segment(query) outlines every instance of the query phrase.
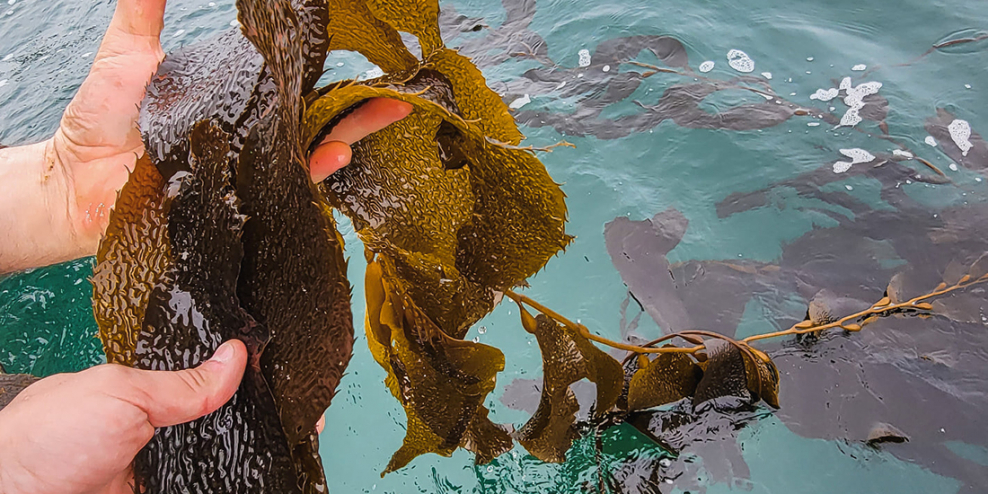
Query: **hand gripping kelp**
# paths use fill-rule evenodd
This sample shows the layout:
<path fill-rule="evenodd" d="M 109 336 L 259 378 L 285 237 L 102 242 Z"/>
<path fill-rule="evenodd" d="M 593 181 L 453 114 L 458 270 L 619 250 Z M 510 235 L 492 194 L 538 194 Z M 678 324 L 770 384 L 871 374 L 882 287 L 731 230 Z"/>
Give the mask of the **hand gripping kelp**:
<path fill-rule="evenodd" d="M 438 27 L 437 1 L 317 0 L 238 0 L 241 27 L 168 55 L 151 81 L 139 120 L 147 149 L 119 196 L 96 260 L 94 306 L 108 361 L 145 369 L 175 370 L 192 367 L 207 359 L 223 340 L 244 340 L 251 359 L 236 396 L 217 411 L 191 423 L 160 429 L 134 462 L 138 492 L 325 492 L 326 484 L 313 428 L 334 394 L 352 353 L 353 333 L 346 265 L 332 213 L 334 208 L 350 218 L 365 248 L 366 335 L 372 356 L 387 372 L 386 385 L 407 413 L 406 439 L 384 470 L 393 472 L 425 452 L 449 455 L 459 447 L 473 452 L 483 464 L 512 448 L 514 440 L 542 461 L 561 462 L 577 435 L 575 382 L 586 379 L 596 383 L 593 421 L 614 424 L 630 412 L 688 399 L 696 406 L 725 396 L 778 407 L 779 374 L 770 357 L 750 344 L 767 336 L 815 334 L 834 327 L 853 332 L 880 316 L 931 311 L 929 299 L 988 280 L 981 259 L 961 281 L 907 301 L 890 297 L 849 316 L 810 308 L 807 321 L 785 331 L 738 340 L 708 330 L 682 330 L 643 345 L 612 342 L 515 291 L 568 244 L 564 196 L 522 137 L 506 106 L 469 59 L 444 46 Z M 503 295 L 519 303 L 522 327 L 536 337 L 544 359 L 541 398 L 534 416 L 515 432 L 492 422 L 485 404 L 506 359 L 500 349 L 463 339 L 469 328 L 494 308 Z M 339 122 L 370 98 L 391 98 L 412 104 L 410 116 L 354 144 L 351 164 L 318 184 L 311 183 L 306 156 Z M 384 71 L 379 79 L 338 81 L 316 88 L 330 50 L 356 50 Z M 593 343 L 630 351 L 623 365 Z M 420 54 L 411 54 L 399 32 L 417 37 Z"/>

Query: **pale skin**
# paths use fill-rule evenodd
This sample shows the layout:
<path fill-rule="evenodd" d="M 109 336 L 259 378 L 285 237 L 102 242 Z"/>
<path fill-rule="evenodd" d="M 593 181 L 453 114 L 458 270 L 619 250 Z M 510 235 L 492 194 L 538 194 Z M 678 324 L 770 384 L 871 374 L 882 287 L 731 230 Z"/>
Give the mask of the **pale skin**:
<path fill-rule="evenodd" d="M 159 39 L 163 24 L 164 0 L 120 0 L 88 76 L 65 111 L 55 136 L 36 144 L 0 149 L 0 212 L 0 274 L 94 255 L 118 192 L 144 150 L 137 124 L 138 111 L 147 83 L 164 56 Z M 155 428 L 187 422 L 216 410 L 234 394 L 244 371 L 247 357 L 244 345 L 235 340 L 224 343 L 210 360 L 193 369 L 173 372 L 139 370 L 107 363 L 78 373 L 54 375 L 30 386 L 0 413 L 0 493 L 84 494 L 132 492 L 132 459 L 151 437 Z M 410 114 L 410 104 L 375 98 L 343 120 L 310 156 L 309 166 L 313 181 L 321 181 L 350 162 L 352 143 Z"/>

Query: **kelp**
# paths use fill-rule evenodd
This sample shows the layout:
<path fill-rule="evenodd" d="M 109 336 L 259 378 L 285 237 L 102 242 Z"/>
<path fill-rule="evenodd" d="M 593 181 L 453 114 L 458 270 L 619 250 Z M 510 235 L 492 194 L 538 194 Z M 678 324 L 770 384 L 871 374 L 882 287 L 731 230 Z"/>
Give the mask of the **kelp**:
<path fill-rule="evenodd" d="M 94 306 L 108 361 L 147 369 L 170 370 L 188 368 L 205 360 L 222 341 L 236 337 L 247 344 L 250 363 L 236 395 L 218 410 L 192 423 L 160 429 L 135 460 L 136 489 L 151 492 L 321 492 L 326 488 L 313 426 L 330 402 L 350 356 L 353 338 L 342 246 L 331 215 L 310 180 L 298 136 L 302 89 L 311 89 L 316 77 L 302 65 L 322 62 L 325 57 L 325 7 L 313 2 L 296 6 L 305 23 L 300 36 L 294 8 L 286 2 L 242 2 L 238 5 L 247 38 L 235 30 L 168 56 L 161 66 L 142 105 L 141 126 L 148 154 L 140 159 L 118 199 L 94 269 Z"/>
<path fill-rule="evenodd" d="M 477 464 L 489 462 L 518 442 L 540 461 L 561 462 L 580 433 L 576 417 L 582 405 L 575 391 L 584 379 L 596 384 L 591 423 L 600 428 L 627 421 L 646 433 L 639 417 L 661 413 L 679 425 L 694 423 L 697 411 L 750 410 L 760 401 L 778 409 L 781 376 L 771 356 L 751 344 L 768 337 L 823 338 L 830 328 L 854 333 L 884 317 L 916 314 L 970 319 L 976 306 L 964 290 L 988 280 L 982 261 L 933 290 L 905 296 L 892 284 L 882 300 L 860 306 L 857 295 L 820 291 L 810 298 L 805 318 L 786 329 L 741 339 L 696 327 L 731 328 L 744 304 L 735 294 L 743 281 L 723 282 L 705 292 L 700 312 L 672 302 L 681 288 L 665 276 L 683 268 L 665 259 L 687 228 L 686 218 L 673 209 L 654 216 L 646 227 L 621 217 L 606 226 L 608 250 L 635 298 L 668 334 L 644 344 L 611 341 L 514 291 L 567 245 L 565 196 L 523 138 L 508 108 L 469 58 L 445 46 L 439 27 L 445 14 L 434 0 L 238 1 L 242 28 L 168 56 L 152 83 L 140 115 L 148 155 L 141 158 L 119 198 L 96 266 L 94 306 L 109 361 L 155 370 L 185 368 L 203 361 L 224 340 L 237 337 L 247 342 L 252 362 L 235 397 L 218 411 L 191 424 L 162 429 L 140 455 L 135 469 L 139 486 L 151 492 L 182 490 L 321 492 L 325 487 L 313 424 L 329 404 L 349 360 L 353 340 L 346 266 L 331 207 L 349 217 L 367 253 L 365 330 L 372 355 L 388 374 L 384 382 L 406 412 L 406 438 L 383 472 L 398 470 L 423 453 L 450 455 L 459 447 L 474 452 Z M 518 118 L 534 126 L 536 120 L 565 132 L 610 138 L 669 119 L 682 127 L 745 130 L 766 128 L 800 115 L 838 124 L 836 115 L 783 100 L 764 79 L 745 76 L 722 82 L 693 73 L 683 44 L 669 36 L 632 36 L 599 45 L 592 65 L 632 63 L 647 73 L 562 68 L 548 61 L 545 44 L 518 42 L 538 36 L 525 29 L 534 7 L 521 5 L 507 19 L 525 35 L 495 34 L 545 66 L 526 75 L 548 90 L 577 94 L 598 92 L 581 100 L 576 117 L 522 111 Z M 506 361 L 500 349 L 462 339 L 472 325 L 492 310 L 503 294 L 519 303 L 523 329 L 536 336 L 544 364 L 539 402 L 530 420 L 514 433 L 490 420 L 486 402 Z M 316 185 L 310 181 L 305 158 L 333 128 L 370 98 L 390 98 L 411 104 L 410 116 L 353 144 L 352 163 Z M 606 106 L 633 93 L 642 79 L 662 73 L 697 79 L 668 88 L 655 105 L 640 103 L 644 114 L 621 117 L 620 126 L 599 117 Z M 328 50 L 355 50 L 383 70 L 382 77 L 316 86 Z M 706 97 L 726 89 L 742 89 L 766 97 L 766 101 L 709 114 L 700 107 Z M 708 262 L 710 272 L 781 278 L 778 266 Z M 900 178 L 916 173 L 901 155 L 882 155 L 868 173 Z M 887 134 L 888 101 L 870 96 L 858 111 Z M 762 191 L 719 204 L 721 216 L 760 205 Z M 927 123 L 931 133 L 943 131 L 954 118 L 944 111 Z M 595 346 L 595 342 L 629 352 L 624 365 Z M 973 135 L 974 152 L 964 166 L 976 168 L 984 141 Z M 250 451 L 225 448 L 231 437 L 249 438 Z M 638 63 L 632 59 L 647 49 L 665 66 Z M 420 51 L 413 54 L 403 42 L 401 32 L 416 36 Z M 222 470 L 242 473 L 233 480 L 211 473 Z M 480 53 L 485 47 L 467 43 L 465 53 Z M 235 424 L 219 434 L 221 418 Z M 541 312 L 533 318 L 522 305 Z"/>
<path fill-rule="evenodd" d="M 325 486 L 312 427 L 329 402 L 349 360 L 353 337 L 342 247 L 329 204 L 351 216 L 374 261 L 367 275 L 377 274 L 382 310 L 368 312 L 369 341 L 380 363 L 389 369 L 389 385 L 409 413 L 409 435 L 387 469 L 398 469 L 423 452 L 450 453 L 462 445 L 487 462 L 512 447 L 507 431 L 491 422 L 483 403 L 504 363 L 499 350 L 460 339 L 472 323 L 492 310 L 497 293 L 520 284 L 567 244 L 564 196 L 532 152 L 516 146 L 522 138 L 506 108 L 468 59 L 443 47 L 437 29 L 438 6 L 434 1 L 402 5 L 343 2 L 334 3 L 245 0 L 237 3 L 244 36 L 235 30 L 168 56 L 153 80 L 141 110 L 141 126 L 147 149 L 120 195 L 99 253 L 94 276 L 94 306 L 108 361 L 150 369 L 180 369 L 199 364 L 226 338 L 245 339 L 252 363 L 236 396 L 221 409 L 195 422 L 159 430 L 139 456 L 135 470 L 140 490 L 320 491 Z M 407 119 L 354 145 L 353 164 L 322 184 L 328 203 L 309 177 L 304 154 L 351 109 L 370 97 L 388 97 L 411 102 L 416 109 Z M 314 88 L 328 49 L 359 49 L 390 73 L 379 80 Z M 395 28 L 411 31 L 421 37 L 422 61 L 405 51 Z M 235 436 L 257 439 L 241 443 L 264 453 L 259 455 L 222 447 Z M 202 469 L 243 473 L 225 484 Z M 232 416 L 237 426 L 218 431 L 218 420 Z"/>

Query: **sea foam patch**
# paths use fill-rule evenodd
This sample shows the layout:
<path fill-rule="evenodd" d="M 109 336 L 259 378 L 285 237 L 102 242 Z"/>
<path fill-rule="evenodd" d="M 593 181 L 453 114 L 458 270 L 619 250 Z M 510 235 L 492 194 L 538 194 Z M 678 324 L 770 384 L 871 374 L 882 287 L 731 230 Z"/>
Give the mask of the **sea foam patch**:
<path fill-rule="evenodd" d="M 838 161 L 833 164 L 833 171 L 836 173 L 843 173 L 849 170 L 854 164 L 867 163 L 875 160 L 875 156 L 866 150 L 859 148 L 850 148 L 846 149 L 840 149 L 840 153 L 852 160 L 850 162 L 844 161 Z"/>
<path fill-rule="evenodd" d="M 968 152 L 973 146 L 970 139 L 972 133 L 970 125 L 966 120 L 958 119 L 954 119 L 948 126 L 948 130 L 953 141 L 962 152 L 962 156 L 967 156 Z"/>
<path fill-rule="evenodd" d="M 755 67 L 755 62 L 743 51 L 736 49 L 732 49 L 727 53 L 728 65 L 739 72 L 748 73 L 753 72 Z"/>

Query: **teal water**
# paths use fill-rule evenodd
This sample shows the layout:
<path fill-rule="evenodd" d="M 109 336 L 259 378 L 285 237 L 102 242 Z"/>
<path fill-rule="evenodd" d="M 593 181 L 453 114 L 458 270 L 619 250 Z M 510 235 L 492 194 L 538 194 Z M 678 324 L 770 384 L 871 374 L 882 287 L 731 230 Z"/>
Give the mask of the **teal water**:
<path fill-rule="evenodd" d="M 580 49 L 594 53 L 602 42 L 635 35 L 669 35 L 685 45 L 692 76 L 660 73 L 644 79 L 628 96 L 609 102 L 606 81 L 573 95 L 564 86 L 537 84 L 526 75 L 546 66 L 526 56 L 499 60 L 496 54 L 521 51 L 522 28 L 508 29 L 508 39 L 476 50 L 490 84 L 510 102 L 529 95 L 518 114 L 530 143 L 544 146 L 563 139 L 577 146 L 540 156 L 568 196 L 572 245 L 532 279 L 528 295 L 604 335 L 618 340 L 628 292 L 604 245 L 604 224 L 619 216 L 638 221 L 674 207 L 689 220 L 689 227 L 668 261 L 778 262 L 787 247 L 812 230 L 834 228 L 857 215 L 848 204 L 876 211 L 897 211 L 883 182 L 866 173 L 847 173 L 819 186 L 817 195 L 798 187 L 845 158 L 838 150 L 857 148 L 888 157 L 896 147 L 872 120 L 841 129 L 808 116 L 796 116 L 759 130 L 691 129 L 668 120 L 612 139 L 606 133 L 620 126 L 620 118 L 640 115 L 670 87 L 704 77 L 727 81 L 742 74 L 728 64 L 727 52 L 742 49 L 754 62 L 754 75 L 786 102 L 843 116 L 848 106 L 838 98 L 828 102 L 809 99 L 818 89 L 836 88 L 845 76 L 854 84 L 882 82 L 878 94 L 888 101 L 887 136 L 943 170 L 951 182 L 937 185 L 903 177 L 896 187 L 932 216 L 951 206 L 985 208 L 988 186 L 975 164 L 955 162 L 945 151 L 946 143 L 929 146 L 924 123 L 942 107 L 980 133 L 988 132 L 988 40 L 959 45 L 916 59 L 942 38 L 988 32 L 988 5 L 983 1 L 779 1 L 724 2 L 623 0 L 607 3 L 581 1 L 537 1 L 526 28 L 544 39 L 549 60 L 563 69 L 578 68 Z M 543 465 L 518 448 L 487 466 L 474 467 L 471 455 L 461 451 L 446 459 L 429 454 L 383 479 L 379 475 L 404 436 L 404 413 L 383 385 L 384 371 L 374 363 L 358 330 L 357 351 L 331 409 L 322 438 L 322 454 L 332 492 L 584 492 L 602 467 L 618 471 L 630 461 L 669 460 L 647 487 L 626 487 L 627 492 L 884 492 L 949 493 L 987 490 L 913 458 L 910 452 L 872 450 L 849 438 L 811 436 L 766 410 L 727 441 L 737 444 L 736 454 L 699 446 L 674 458 L 627 425 L 603 432 L 601 460 L 596 459 L 592 438 L 577 441 L 565 465 Z M 84 77 L 113 8 L 112 2 L 0 0 L 0 144 L 13 145 L 41 140 L 53 133 L 62 110 Z M 0 280 L 0 363 L 9 371 L 42 375 L 83 369 L 102 360 L 88 301 L 91 260 L 21 273 Z M 508 363 L 488 404 L 495 421 L 520 427 L 531 414 L 499 399 L 514 380 L 539 378 L 541 361 L 535 339 L 520 329 L 514 307 L 505 303 L 466 336 L 503 349 Z M 169 4 L 162 39 L 166 52 L 228 28 L 236 16 L 232 1 L 173 0 Z M 742 336 L 776 327 L 781 316 L 800 317 L 806 306 L 805 296 L 783 292 L 781 305 L 754 298 L 742 306 L 736 334 Z M 447 1 L 443 5 L 488 26 L 479 32 L 452 33 L 451 46 L 466 45 L 503 26 L 522 1 Z M 347 222 L 340 225 L 348 244 L 356 326 L 363 326 L 362 247 Z M 767 101 L 753 92 L 732 88 L 707 97 L 699 107 L 710 113 Z M 766 205 L 718 215 L 718 205 L 732 194 L 768 189 Z M 984 437 L 968 442 L 952 439 L 943 443 L 961 460 L 985 465 Z M 359 56 L 342 54 L 330 58 L 330 77 L 348 77 L 371 68 Z M 603 67 L 593 60 L 579 79 L 598 79 L 647 70 L 624 62 Z M 871 255 L 891 267 L 903 261 L 894 253 L 848 252 L 847 259 Z M 600 123 L 593 132 L 577 132 L 558 118 L 575 113 L 573 120 Z M 650 340 L 661 332 L 658 325 L 645 314 L 636 332 Z M 804 361 L 787 353 L 779 363 L 783 375 Z M 604 101 L 598 115 L 579 114 L 592 100 Z M 661 65 L 654 53 L 634 53 L 634 60 Z M 910 160 L 901 164 L 927 175 L 925 166 Z M 712 71 L 699 74 L 700 63 L 714 61 Z M 783 410 L 787 410 L 787 388 L 782 388 Z"/>

